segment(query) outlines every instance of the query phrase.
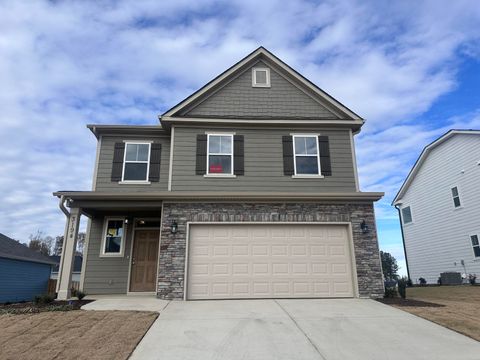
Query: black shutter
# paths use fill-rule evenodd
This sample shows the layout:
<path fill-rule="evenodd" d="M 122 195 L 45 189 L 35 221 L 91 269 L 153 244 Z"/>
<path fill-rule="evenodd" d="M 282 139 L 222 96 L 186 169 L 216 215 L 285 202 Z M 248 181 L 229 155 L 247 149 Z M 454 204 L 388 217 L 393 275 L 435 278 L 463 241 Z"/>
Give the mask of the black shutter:
<path fill-rule="evenodd" d="M 161 144 L 157 143 L 152 143 L 151 146 L 150 162 L 149 173 L 149 181 L 152 182 L 159 182 L 160 176 L 161 153 Z"/>
<path fill-rule="evenodd" d="M 319 136 L 318 138 L 319 146 L 320 158 L 321 174 L 324 176 L 332 176 L 331 161 L 329 147 L 329 140 L 328 136 Z"/>
<path fill-rule="evenodd" d="M 234 135 L 234 174 L 237 175 L 244 175 L 244 136 L 242 135 Z"/>
<path fill-rule="evenodd" d="M 115 142 L 112 168 L 111 179 L 112 182 L 117 182 L 122 180 L 123 162 L 124 159 L 125 143 L 121 142 L 122 143 L 116 143 Z"/>
<path fill-rule="evenodd" d="M 284 136 L 282 137 L 283 149 L 283 159 L 284 171 L 284 175 L 294 175 L 294 170 L 293 149 L 293 141 L 292 136 Z"/>
<path fill-rule="evenodd" d="M 206 174 L 207 150 L 207 135 L 205 134 L 200 135 L 200 133 L 197 137 L 196 161 L 196 174 L 199 175 L 204 175 Z"/>

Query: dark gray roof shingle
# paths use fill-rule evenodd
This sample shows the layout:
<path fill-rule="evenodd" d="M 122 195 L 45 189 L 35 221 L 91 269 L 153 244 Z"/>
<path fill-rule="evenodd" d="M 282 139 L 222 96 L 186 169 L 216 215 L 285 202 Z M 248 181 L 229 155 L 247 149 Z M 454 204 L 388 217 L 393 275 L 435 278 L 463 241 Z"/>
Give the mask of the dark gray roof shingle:
<path fill-rule="evenodd" d="M 35 262 L 46 263 L 51 264 L 55 264 L 55 261 L 46 256 L 27 247 L 27 246 L 0 233 L 0 257 Z"/>

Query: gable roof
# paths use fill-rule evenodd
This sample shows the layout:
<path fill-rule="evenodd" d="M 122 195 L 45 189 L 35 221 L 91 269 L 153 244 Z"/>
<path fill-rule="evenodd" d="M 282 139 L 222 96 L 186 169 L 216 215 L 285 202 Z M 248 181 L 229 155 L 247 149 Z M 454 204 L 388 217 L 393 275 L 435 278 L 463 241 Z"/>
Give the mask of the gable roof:
<path fill-rule="evenodd" d="M 476 135 L 480 135 L 480 130 L 464 129 L 466 130 L 456 129 L 452 129 L 431 143 L 424 147 L 419 157 L 410 171 L 403 183 L 397 194 L 392 202 L 392 205 L 397 205 L 408 189 L 422 165 L 426 160 L 430 152 L 437 147 L 452 137 L 458 134 Z"/>
<path fill-rule="evenodd" d="M 56 264 L 53 260 L 46 256 L 29 248 L 25 245 L 0 233 L 0 257 L 18 260 L 21 260 L 34 262 L 50 264 Z"/>
<path fill-rule="evenodd" d="M 296 83 L 315 98 L 322 102 L 324 106 L 337 115 L 337 118 L 347 120 L 353 120 L 363 125 L 364 120 L 358 115 L 314 84 L 281 60 L 263 47 L 260 47 L 209 82 L 197 91 L 170 109 L 160 116 L 160 120 L 164 123 L 168 123 L 174 117 L 194 104 L 207 98 L 230 81 L 237 75 L 260 60 L 265 61 L 272 64 L 284 73 Z"/>

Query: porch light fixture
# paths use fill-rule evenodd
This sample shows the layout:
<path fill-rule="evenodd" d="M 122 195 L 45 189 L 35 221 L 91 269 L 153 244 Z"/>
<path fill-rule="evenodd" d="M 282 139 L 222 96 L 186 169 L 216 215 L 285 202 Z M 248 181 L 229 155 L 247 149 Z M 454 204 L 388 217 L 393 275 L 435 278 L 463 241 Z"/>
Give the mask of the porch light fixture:
<path fill-rule="evenodd" d="M 176 221 L 174 219 L 171 224 L 171 232 L 172 234 L 176 234 L 178 229 L 178 225 Z"/>
<path fill-rule="evenodd" d="M 365 234 L 369 232 L 369 228 L 364 219 L 360 225 L 360 229 L 361 227 L 362 233 L 364 233 Z"/>

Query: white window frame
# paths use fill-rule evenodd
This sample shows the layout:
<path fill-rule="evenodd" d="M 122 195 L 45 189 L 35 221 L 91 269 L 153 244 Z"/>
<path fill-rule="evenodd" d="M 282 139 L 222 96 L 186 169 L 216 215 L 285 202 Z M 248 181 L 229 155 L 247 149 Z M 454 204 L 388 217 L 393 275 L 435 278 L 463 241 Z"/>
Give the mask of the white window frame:
<path fill-rule="evenodd" d="M 450 194 L 452 201 L 454 210 L 455 209 L 459 209 L 463 208 L 463 201 L 462 201 L 460 189 L 458 185 L 454 185 L 450 186 Z M 460 206 L 455 206 L 455 198 L 458 198 L 460 203 Z M 455 187 L 457 190 L 457 196 L 454 196 L 452 191 Z"/>
<path fill-rule="evenodd" d="M 271 87 L 270 74 L 270 69 L 265 67 L 255 67 L 253 68 L 252 69 L 252 87 Z M 266 73 L 266 82 L 265 84 L 261 84 L 257 83 L 256 78 L 256 72 L 259 71 L 265 71 Z"/>
<path fill-rule="evenodd" d="M 474 247 L 478 247 L 477 246 L 480 248 L 480 234 L 472 234 L 470 235 L 469 236 L 469 244 L 472 250 L 474 260 L 476 261 L 480 261 L 480 257 L 475 256 L 475 254 Z M 472 239 L 470 238 L 474 236 L 477 236 L 477 238 L 479 241 L 479 245 L 476 245 L 475 246 L 472 243 Z"/>
<path fill-rule="evenodd" d="M 206 172 L 205 177 L 236 177 L 234 174 L 234 133 L 207 133 L 207 147 Z M 231 156 L 231 173 L 210 173 L 209 168 L 209 161 L 210 155 L 214 155 Z M 210 153 L 210 136 L 227 136 L 231 138 L 231 153 Z"/>
<path fill-rule="evenodd" d="M 151 154 L 151 147 L 152 141 L 124 141 L 125 145 L 122 173 L 122 180 L 118 183 L 123 184 L 150 184 L 149 177 L 150 162 Z M 147 163 L 146 177 L 145 180 L 124 180 L 125 170 L 125 166 L 127 162 L 130 163 Z M 126 159 L 127 149 L 128 145 L 144 145 L 148 145 L 148 157 L 147 161 L 127 161 Z"/>
<path fill-rule="evenodd" d="M 125 218 L 123 217 L 105 217 L 104 222 L 102 236 L 101 246 L 100 253 L 100 257 L 124 257 L 125 244 L 126 238 L 127 229 L 127 225 L 125 222 Z M 123 225 L 123 232 L 121 240 L 120 251 L 119 253 L 106 253 L 105 250 L 107 230 L 109 221 L 122 221 Z"/>
<path fill-rule="evenodd" d="M 319 134 L 291 134 L 292 138 L 293 151 L 294 169 L 294 174 L 291 178 L 323 178 L 321 171 L 320 157 L 319 144 L 318 138 Z M 301 174 L 297 173 L 296 162 L 296 157 L 299 156 L 308 157 L 312 157 L 316 155 L 296 154 L 295 143 L 295 138 L 303 138 L 305 137 L 310 137 L 315 139 L 316 148 L 317 152 L 316 156 L 317 158 L 318 174 Z"/>
<path fill-rule="evenodd" d="M 413 213 L 412 210 L 412 206 L 410 205 L 406 205 L 401 207 L 401 217 L 402 225 L 406 226 L 410 225 L 414 223 Z M 410 213 L 411 221 L 407 223 L 405 223 L 404 218 L 403 209 L 407 209 L 405 208 L 410 208 Z"/>

